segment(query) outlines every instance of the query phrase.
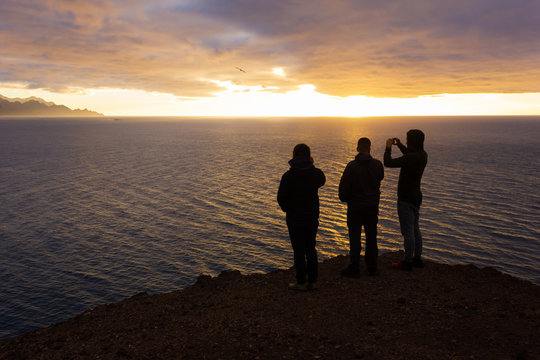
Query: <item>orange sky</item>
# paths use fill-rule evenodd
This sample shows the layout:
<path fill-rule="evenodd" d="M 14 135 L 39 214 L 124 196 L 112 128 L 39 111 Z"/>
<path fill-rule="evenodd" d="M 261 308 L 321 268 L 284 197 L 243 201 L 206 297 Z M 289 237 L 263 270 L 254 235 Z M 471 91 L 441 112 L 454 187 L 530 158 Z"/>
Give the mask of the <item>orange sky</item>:
<path fill-rule="evenodd" d="M 536 1 L 448 1 L 444 0 L 392 1 L 266 1 L 244 0 L 111 1 L 47 0 L 42 1 L 2 0 L 0 6 L 0 94 L 10 97 L 36 96 L 72 107 L 87 107 L 107 114 L 142 115 L 330 115 L 342 116 L 439 114 L 540 114 L 540 3 Z"/>

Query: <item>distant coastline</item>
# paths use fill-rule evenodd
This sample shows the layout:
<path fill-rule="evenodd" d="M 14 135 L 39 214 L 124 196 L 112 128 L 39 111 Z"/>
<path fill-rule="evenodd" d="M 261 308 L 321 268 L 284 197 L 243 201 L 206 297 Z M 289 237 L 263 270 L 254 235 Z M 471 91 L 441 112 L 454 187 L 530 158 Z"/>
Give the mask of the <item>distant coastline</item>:
<path fill-rule="evenodd" d="M 15 99 L 11 99 L 0 95 L 0 117 L 5 116 L 26 116 L 30 117 L 35 116 L 86 116 L 104 116 L 103 114 L 87 109 L 71 109 L 66 106 L 44 101 L 45 100 L 39 98 Z"/>

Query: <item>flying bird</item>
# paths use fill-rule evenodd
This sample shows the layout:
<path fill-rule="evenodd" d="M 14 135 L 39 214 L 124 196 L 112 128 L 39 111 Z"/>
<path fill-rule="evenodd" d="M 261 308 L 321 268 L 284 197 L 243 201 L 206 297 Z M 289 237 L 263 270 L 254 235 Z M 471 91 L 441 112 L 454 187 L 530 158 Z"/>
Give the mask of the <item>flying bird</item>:
<path fill-rule="evenodd" d="M 235 68 L 244 73 L 246 73 L 246 71 L 238 67 Z"/>

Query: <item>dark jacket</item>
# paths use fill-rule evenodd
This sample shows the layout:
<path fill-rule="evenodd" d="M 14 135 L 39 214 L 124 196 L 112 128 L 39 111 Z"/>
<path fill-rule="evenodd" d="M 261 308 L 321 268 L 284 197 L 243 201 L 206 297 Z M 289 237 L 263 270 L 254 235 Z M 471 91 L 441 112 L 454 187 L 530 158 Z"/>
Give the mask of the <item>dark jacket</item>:
<path fill-rule="evenodd" d="M 319 205 L 318 188 L 324 185 L 326 180 L 324 173 L 313 165 L 309 158 L 297 157 L 289 161 L 290 169 L 286 172 L 282 176 L 278 191 L 277 200 L 282 210 L 287 213 L 287 218 L 300 220 L 318 218 L 319 214 Z"/>
<path fill-rule="evenodd" d="M 378 160 L 372 158 L 370 154 L 358 153 L 354 160 L 348 163 L 341 178 L 339 186 L 339 199 L 343 202 L 347 202 L 349 206 L 370 207 L 378 206 L 380 198 L 380 184 L 384 177 L 384 169 L 382 163 Z"/>
<path fill-rule="evenodd" d="M 391 156 L 391 148 L 386 148 L 384 156 L 384 166 L 393 168 L 397 167 L 401 168 L 399 176 L 398 187 L 398 201 L 402 201 L 410 203 L 418 207 L 422 204 L 421 179 L 427 163 L 428 155 L 422 148 L 416 148 L 410 144 L 408 148 L 401 144 L 400 144 L 399 148 L 403 154 L 403 156 L 393 159 Z"/>

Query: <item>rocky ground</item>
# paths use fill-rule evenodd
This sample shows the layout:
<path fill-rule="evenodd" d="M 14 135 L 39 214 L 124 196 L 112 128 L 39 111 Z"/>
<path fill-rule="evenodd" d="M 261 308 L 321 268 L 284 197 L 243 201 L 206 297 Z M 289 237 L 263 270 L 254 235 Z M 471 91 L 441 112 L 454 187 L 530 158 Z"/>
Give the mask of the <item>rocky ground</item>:
<path fill-rule="evenodd" d="M 379 257 L 379 273 L 371 278 L 363 274 L 359 279 L 343 278 L 338 273 L 347 265 L 348 257 L 340 256 L 321 263 L 319 289 L 307 292 L 294 292 L 287 289 L 287 284 L 295 279 L 293 269 L 276 271 L 268 274 L 242 275 L 238 272 L 225 272 L 217 277 L 201 276 L 193 286 L 169 293 L 153 295 L 140 294 L 121 302 L 97 307 L 67 321 L 14 338 L 0 340 L 0 359 L 540 359 L 540 286 L 501 273 L 491 268 L 480 269 L 471 265 L 446 265 L 428 262 L 424 268 L 408 272 L 392 269 L 391 262 L 399 258 L 399 253 L 388 253 Z"/>

